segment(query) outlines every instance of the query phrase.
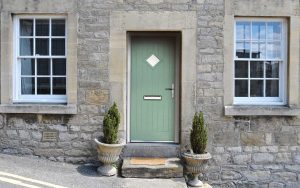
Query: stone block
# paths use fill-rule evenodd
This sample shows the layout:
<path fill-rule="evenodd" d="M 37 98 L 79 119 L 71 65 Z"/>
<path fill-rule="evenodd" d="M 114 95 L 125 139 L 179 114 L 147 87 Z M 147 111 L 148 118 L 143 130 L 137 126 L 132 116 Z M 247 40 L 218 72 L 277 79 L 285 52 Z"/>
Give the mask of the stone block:
<path fill-rule="evenodd" d="M 275 162 L 279 163 L 283 163 L 288 164 L 292 162 L 292 158 L 291 153 L 277 153 L 275 157 Z"/>
<path fill-rule="evenodd" d="M 8 130 L 6 131 L 8 138 L 13 139 L 18 139 L 19 138 L 18 134 L 16 130 Z"/>
<path fill-rule="evenodd" d="M 265 181 L 270 180 L 271 175 L 270 171 L 242 171 L 244 172 L 240 172 L 245 176 L 245 179 L 246 177 L 248 181 Z"/>
<path fill-rule="evenodd" d="M 293 181 L 297 181 L 297 174 L 292 172 L 275 172 L 277 173 L 273 173 L 272 175 L 274 179 L 281 181 L 288 182 Z"/>
<path fill-rule="evenodd" d="M 247 164 L 251 162 L 251 154 L 239 154 L 241 155 L 237 155 L 233 156 L 233 163 L 236 164 Z"/>
<path fill-rule="evenodd" d="M 260 152 L 264 152 L 277 153 L 278 151 L 278 146 L 261 146 L 259 149 Z"/>
<path fill-rule="evenodd" d="M 79 138 L 77 134 L 73 134 L 69 133 L 65 132 L 67 133 L 64 132 L 63 133 L 59 133 L 59 141 L 71 141 Z"/>
<path fill-rule="evenodd" d="M 40 141 L 42 138 L 42 133 L 40 132 L 35 131 L 31 131 L 31 135 L 32 139 Z"/>
<path fill-rule="evenodd" d="M 291 165 L 285 165 L 285 169 L 287 169 L 289 171 L 300 173 L 300 165 L 296 165 L 295 164 Z"/>
<path fill-rule="evenodd" d="M 213 161 L 215 161 L 217 165 L 228 164 L 230 164 L 232 162 L 231 157 L 231 155 L 229 154 L 225 154 L 217 155 L 219 154 L 214 154 L 213 157 Z"/>
<path fill-rule="evenodd" d="M 241 135 L 241 144 L 244 146 L 258 146 L 265 145 L 265 140 L 264 135 L 263 133 L 255 132 L 251 133 L 247 132 L 242 132 Z"/>
<path fill-rule="evenodd" d="M 235 171 L 230 171 L 224 170 L 226 171 L 222 171 L 221 175 L 221 179 L 224 180 L 238 180 L 242 178 L 242 176 L 239 172 Z"/>
<path fill-rule="evenodd" d="M 20 139 L 25 140 L 29 140 L 30 139 L 30 135 L 28 131 L 22 130 L 17 131 L 19 132 L 19 135 Z"/>
<path fill-rule="evenodd" d="M 300 164 L 300 153 L 298 152 L 297 152 L 293 154 L 293 160 L 296 164 Z"/>
<path fill-rule="evenodd" d="M 122 176 L 128 178 L 168 178 L 183 177 L 183 167 L 179 158 L 167 158 L 166 164 L 164 165 L 138 165 L 134 165 L 130 163 L 130 158 L 126 158 L 123 160 L 122 171 Z"/>
<path fill-rule="evenodd" d="M 295 145 L 293 144 L 297 143 L 297 134 L 293 133 L 289 133 L 289 132 L 287 133 L 282 132 L 278 133 L 274 133 L 274 135 L 275 143 L 282 146 L 289 145 Z"/>
<path fill-rule="evenodd" d="M 106 90 L 89 90 L 87 91 L 86 92 L 86 102 L 89 104 L 104 104 L 108 102 L 109 96 L 109 92 Z"/>
<path fill-rule="evenodd" d="M 235 132 L 218 132 L 220 133 L 216 133 L 214 134 L 213 143 L 217 146 L 238 146 L 239 144 L 239 134 Z"/>
<path fill-rule="evenodd" d="M 242 152 L 242 149 L 239 145 L 239 147 L 227 147 L 227 151 L 231 153 L 238 153 Z"/>
<path fill-rule="evenodd" d="M 269 188 L 284 188 L 285 185 L 283 183 L 277 182 L 272 182 L 270 183 L 269 184 Z"/>
<path fill-rule="evenodd" d="M 91 154 L 92 153 L 88 150 L 87 149 L 83 150 L 76 149 L 73 149 L 65 151 L 65 154 L 69 156 L 77 157 L 82 156 L 90 156 Z"/>
<path fill-rule="evenodd" d="M 273 162 L 275 157 L 273 157 L 275 156 L 269 153 L 255 153 L 252 155 L 252 159 L 254 163 L 269 163 Z"/>
<path fill-rule="evenodd" d="M 64 153 L 63 149 L 52 149 L 46 148 L 48 149 L 36 149 L 34 150 L 34 154 L 38 156 L 51 157 L 56 157 L 64 155 Z"/>

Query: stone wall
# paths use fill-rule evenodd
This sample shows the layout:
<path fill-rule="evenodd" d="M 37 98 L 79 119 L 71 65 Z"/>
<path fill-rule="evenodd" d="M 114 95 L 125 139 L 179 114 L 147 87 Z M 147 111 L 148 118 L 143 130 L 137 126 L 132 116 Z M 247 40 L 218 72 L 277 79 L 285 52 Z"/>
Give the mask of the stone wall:
<path fill-rule="evenodd" d="M 225 117 L 223 96 L 226 85 L 223 80 L 224 66 L 224 26 L 225 4 L 223 0 L 76 0 L 75 4 L 78 18 L 78 52 L 77 56 L 78 76 L 78 99 L 77 103 L 78 113 L 73 115 L 1 114 L 0 119 L 0 151 L 4 153 L 37 155 L 57 161 L 78 162 L 95 160 L 96 155 L 92 139 L 102 134 L 101 130 L 103 115 L 110 105 L 109 60 L 110 14 L 111 10 L 130 11 L 197 11 L 197 83 L 196 110 L 203 111 L 209 126 L 209 143 L 208 150 L 213 156 L 208 172 L 201 177 L 209 182 L 215 187 L 299 187 L 300 181 L 300 119 L 296 117 L 260 117 L 256 116 L 242 117 Z M 48 9 L 57 9 L 57 12 L 64 11 L 61 7 L 62 2 L 46 0 L 40 1 L 26 0 L 16 3 L 17 0 L 1 0 L 1 11 L 33 13 L 44 11 L 48 13 Z M 46 130 L 54 130 L 60 132 L 57 142 L 41 142 L 42 132 Z M 296 0 L 277 0 L 272 2 L 264 0 L 254 2 L 257 4 L 261 3 L 268 6 L 281 6 L 285 7 Z M 242 4 L 237 0 L 226 6 L 236 6 Z M 295 11 L 296 7 L 288 7 L 299 15 L 300 11 Z M 188 135 L 182 145 L 188 145 Z M 242 0 L 247 4 L 251 1 Z M 186 130 L 185 135 L 190 134 Z M 192 125 L 181 125 L 187 127 Z M 44 6 L 49 6 L 46 10 Z"/>

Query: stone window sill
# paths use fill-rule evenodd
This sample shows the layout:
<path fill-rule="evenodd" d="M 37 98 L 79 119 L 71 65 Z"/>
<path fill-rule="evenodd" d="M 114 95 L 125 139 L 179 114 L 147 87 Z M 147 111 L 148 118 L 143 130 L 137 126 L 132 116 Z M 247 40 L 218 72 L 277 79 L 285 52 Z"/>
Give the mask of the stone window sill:
<path fill-rule="evenodd" d="M 14 104 L 10 105 L 0 105 L 0 113 L 14 113 L 33 114 L 77 114 L 77 106 L 75 105 L 64 105 L 44 104 Z"/>
<path fill-rule="evenodd" d="M 291 107 L 287 106 L 225 106 L 225 116 L 299 116 L 300 114 L 300 108 Z"/>

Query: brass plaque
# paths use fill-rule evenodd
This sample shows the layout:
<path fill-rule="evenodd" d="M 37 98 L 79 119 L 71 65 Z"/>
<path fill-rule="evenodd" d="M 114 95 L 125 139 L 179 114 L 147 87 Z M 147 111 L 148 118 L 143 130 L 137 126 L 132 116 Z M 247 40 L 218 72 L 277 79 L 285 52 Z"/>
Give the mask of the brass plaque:
<path fill-rule="evenodd" d="M 58 138 L 58 132 L 56 131 L 43 131 L 42 136 L 42 141 L 47 142 L 56 142 Z"/>

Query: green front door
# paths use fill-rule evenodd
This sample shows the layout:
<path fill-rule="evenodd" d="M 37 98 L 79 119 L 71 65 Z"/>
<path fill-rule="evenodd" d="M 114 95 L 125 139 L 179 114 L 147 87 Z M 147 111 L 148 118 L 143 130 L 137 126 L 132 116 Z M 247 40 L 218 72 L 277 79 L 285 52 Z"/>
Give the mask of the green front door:
<path fill-rule="evenodd" d="M 131 44 L 131 65 L 130 114 L 130 138 L 132 142 L 174 142 L 175 132 L 175 120 L 174 116 L 175 110 L 175 98 L 174 94 L 175 74 L 175 45 L 174 38 L 170 37 L 153 37 L 138 36 L 132 37 Z"/>

